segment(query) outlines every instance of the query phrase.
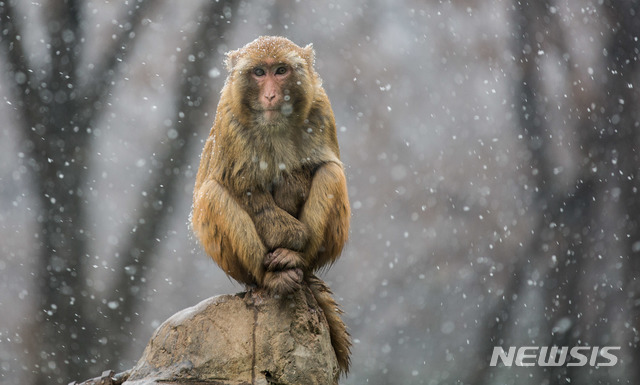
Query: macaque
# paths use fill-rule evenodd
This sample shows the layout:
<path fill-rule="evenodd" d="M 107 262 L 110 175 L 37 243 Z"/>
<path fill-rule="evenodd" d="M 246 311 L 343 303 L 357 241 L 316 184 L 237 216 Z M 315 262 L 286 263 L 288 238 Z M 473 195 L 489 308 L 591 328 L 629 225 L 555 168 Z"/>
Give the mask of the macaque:
<path fill-rule="evenodd" d="M 341 373 L 347 373 L 350 362 L 350 337 L 340 316 L 341 312 L 326 284 L 313 273 L 322 267 L 331 265 L 339 256 L 348 237 L 350 210 L 343 167 L 340 160 L 334 117 L 329 100 L 314 69 L 314 51 L 311 45 L 301 48 L 284 37 L 260 37 L 243 48 L 227 53 L 226 64 L 229 74 L 221 94 L 213 126 L 202 153 L 194 190 L 192 225 L 205 250 L 229 276 L 248 286 L 262 288 L 274 294 L 284 295 L 300 289 L 304 283 L 311 289 L 328 322 L 331 338 Z"/>

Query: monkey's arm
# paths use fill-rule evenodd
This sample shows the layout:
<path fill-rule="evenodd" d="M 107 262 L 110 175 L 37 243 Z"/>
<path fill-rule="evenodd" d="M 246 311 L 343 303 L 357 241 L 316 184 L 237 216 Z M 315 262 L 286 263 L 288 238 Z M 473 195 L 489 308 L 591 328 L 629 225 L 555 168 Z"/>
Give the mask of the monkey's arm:
<path fill-rule="evenodd" d="M 314 270 L 337 259 L 348 237 L 350 210 L 346 185 L 346 180 L 342 165 L 336 162 L 328 162 L 321 166 L 314 175 L 308 198 L 303 207 L 299 220 L 307 226 L 309 235 L 309 240 L 304 251 L 305 264 Z"/>
<path fill-rule="evenodd" d="M 250 194 L 244 194 L 238 201 L 252 221 L 257 234 L 268 252 L 261 262 L 264 270 L 264 278 L 257 283 L 273 292 L 281 294 L 289 293 L 299 288 L 303 279 L 303 260 L 299 252 L 306 245 L 308 237 L 305 225 L 276 204 L 271 193 L 253 190 Z"/>
<path fill-rule="evenodd" d="M 193 229 L 207 252 L 225 272 L 237 280 L 249 284 L 262 284 L 264 277 L 263 259 L 268 250 L 263 244 L 249 215 L 230 194 L 226 188 L 213 179 L 209 179 L 200 184 L 194 194 L 194 204 L 192 216 Z"/>
<path fill-rule="evenodd" d="M 308 236 L 306 227 L 303 223 L 281 208 L 276 203 L 271 193 L 263 191 L 254 191 L 250 194 L 247 194 L 240 199 L 253 221 L 258 234 L 269 252 L 279 248 L 284 248 L 296 251 L 302 251 L 307 242 Z"/>

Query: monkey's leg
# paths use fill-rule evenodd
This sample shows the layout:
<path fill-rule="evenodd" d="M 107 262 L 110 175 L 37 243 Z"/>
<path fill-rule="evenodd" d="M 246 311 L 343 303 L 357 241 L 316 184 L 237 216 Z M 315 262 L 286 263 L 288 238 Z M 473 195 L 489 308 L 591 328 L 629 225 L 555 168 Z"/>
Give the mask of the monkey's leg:
<path fill-rule="evenodd" d="M 346 179 L 341 164 L 334 162 L 330 162 L 321 166 L 314 175 L 308 198 L 303 207 L 300 217 L 300 221 L 306 224 L 309 230 L 309 240 L 303 254 L 308 266 L 314 270 L 326 264 L 334 261 L 339 255 L 348 237 L 350 210 L 346 185 Z"/>
<path fill-rule="evenodd" d="M 192 225 L 196 234 L 201 241 L 207 253 L 230 275 L 235 279 L 248 284 L 256 283 L 262 285 L 265 271 L 263 261 L 267 251 L 258 234 L 250 216 L 236 201 L 227 190 L 215 180 L 207 180 L 199 188 L 194 195 L 194 204 L 192 216 Z"/>

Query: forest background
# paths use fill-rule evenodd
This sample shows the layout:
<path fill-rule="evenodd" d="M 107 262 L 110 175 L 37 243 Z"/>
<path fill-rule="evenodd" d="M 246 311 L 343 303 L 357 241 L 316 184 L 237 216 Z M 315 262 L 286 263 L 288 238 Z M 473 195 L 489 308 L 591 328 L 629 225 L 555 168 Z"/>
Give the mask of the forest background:
<path fill-rule="evenodd" d="M 130 1 L 78 0 L 35 2 L 0 0 L 0 288 L 0 383 L 62 384 L 99 375 L 104 369 L 124 370 L 132 367 L 156 327 L 171 314 L 210 296 L 241 291 L 201 250 L 188 226 L 192 190 L 201 148 L 210 128 L 225 74 L 223 55 L 263 34 L 285 35 L 301 45 L 314 43 L 317 67 L 334 108 L 353 212 L 350 241 L 340 260 L 324 275 L 346 312 L 345 319 L 355 341 L 352 372 L 343 384 L 492 384 L 637 383 L 640 379 L 640 214 L 639 71 L 640 5 L 633 0 L 355 1 L 341 3 L 293 1 Z M 492 368 L 488 365 L 494 346 L 620 346 L 614 367 Z"/>

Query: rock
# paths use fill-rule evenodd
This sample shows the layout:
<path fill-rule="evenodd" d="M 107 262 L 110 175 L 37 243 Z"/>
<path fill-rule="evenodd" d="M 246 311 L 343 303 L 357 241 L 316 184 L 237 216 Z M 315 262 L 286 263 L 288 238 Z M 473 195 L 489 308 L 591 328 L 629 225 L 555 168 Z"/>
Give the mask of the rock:
<path fill-rule="evenodd" d="M 81 383 L 72 382 L 67 385 L 118 385 L 122 384 L 128 374 L 129 373 L 123 373 L 117 374 L 112 370 L 105 370 L 100 377 L 93 378 L 85 381 Z"/>
<path fill-rule="evenodd" d="M 337 384 L 338 366 L 330 340 L 327 323 L 309 289 L 305 288 L 282 299 L 259 291 L 213 297 L 205 300 L 195 306 L 180 311 L 167 320 L 156 330 L 137 365 L 129 373 L 124 385 L 163 384 L 183 384 L 190 383 L 224 385 L 267 385 L 312 384 L 325 385 Z"/>

